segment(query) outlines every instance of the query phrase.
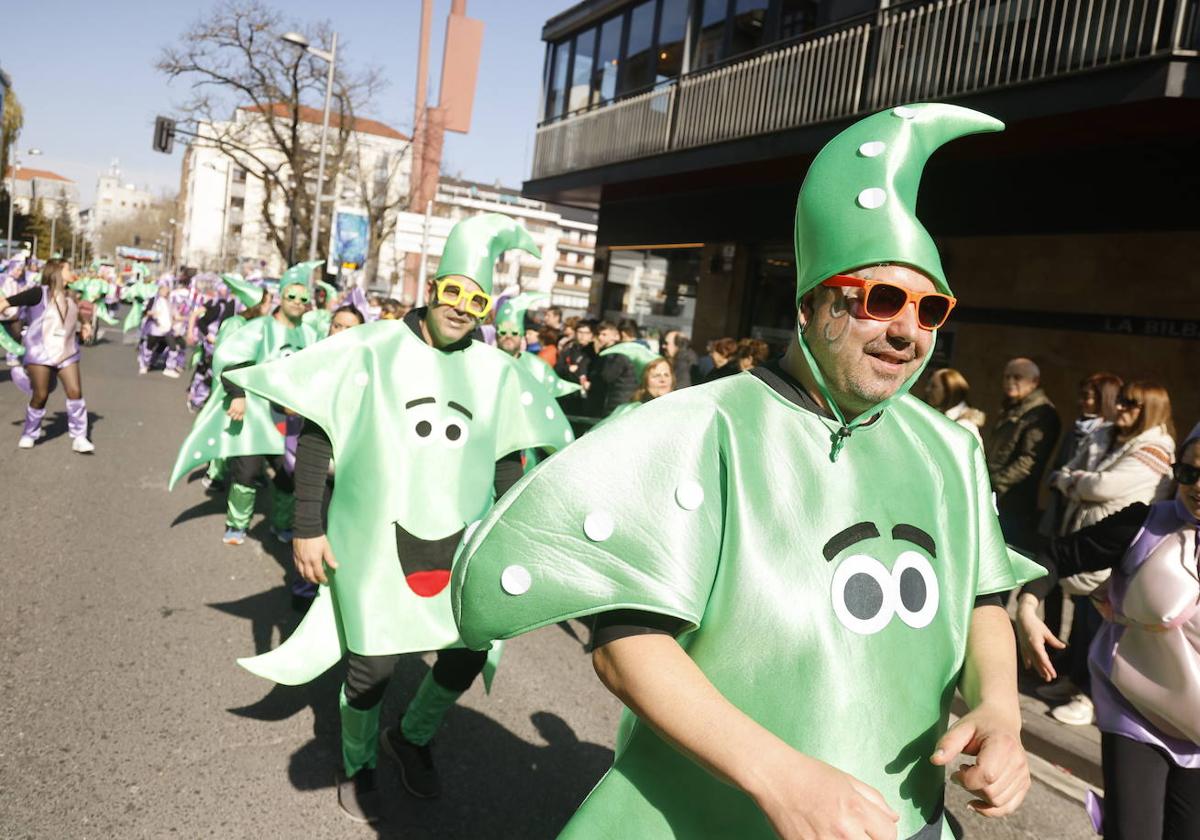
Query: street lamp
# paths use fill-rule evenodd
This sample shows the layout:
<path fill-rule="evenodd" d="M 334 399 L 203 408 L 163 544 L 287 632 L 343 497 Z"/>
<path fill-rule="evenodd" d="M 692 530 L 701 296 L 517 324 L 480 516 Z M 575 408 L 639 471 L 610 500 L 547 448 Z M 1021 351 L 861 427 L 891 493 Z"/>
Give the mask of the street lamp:
<path fill-rule="evenodd" d="M 309 261 L 316 259 L 324 175 L 327 134 L 329 123 L 332 89 L 336 59 L 337 33 L 332 33 L 330 50 L 326 51 L 311 45 L 304 35 L 294 32 L 290 32 L 280 36 L 282 40 L 299 47 L 308 53 L 324 60 L 328 63 L 327 82 L 326 87 L 315 199 L 310 238 Z"/>
<path fill-rule="evenodd" d="M 11 259 L 13 235 L 13 221 L 15 198 L 15 190 L 16 174 L 20 167 L 20 156 L 14 153 L 13 162 L 10 168 L 9 197 L 8 219 L 7 228 L 8 235 L 6 247 L 6 259 Z M 32 148 L 26 151 L 29 156 L 40 156 L 42 153 L 40 149 Z M 36 252 L 32 255 L 36 258 Z"/>

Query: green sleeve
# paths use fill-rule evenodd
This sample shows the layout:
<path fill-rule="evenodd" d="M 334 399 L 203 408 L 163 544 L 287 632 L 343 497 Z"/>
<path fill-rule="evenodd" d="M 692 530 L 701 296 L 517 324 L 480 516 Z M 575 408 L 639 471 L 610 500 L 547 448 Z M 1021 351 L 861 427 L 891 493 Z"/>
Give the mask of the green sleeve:
<path fill-rule="evenodd" d="M 258 364 L 262 350 L 263 332 L 268 326 L 269 315 L 250 320 L 242 327 L 222 338 L 214 350 L 213 365 L 214 377 L 220 378 L 225 368 L 234 365 L 247 363 Z"/>
<path fill-rule="evenodd" d="M 979 535 L 977 596 L 1008 591 L 1045 575 L 1046 571 L 1042 566 L 1005 544 L 997 515 L 987 467 L 978 443 L 972 441 L 971 446 L 976 493 L 975 501 Z"/>
<path fill-rule="evenodd" d="M 452 580 L 452 606 L 462 639 L 469 648 L 486 648 L 491 640 L 509 638 L 554 622 L 614 609 L 626 608 L 674 616 L 694 629 L 700 624 L 717 572 L 722 541 L 724 493 L 720 448 L 721 424 L 706 400 L 681 393 L 657 401 L 581 439 L 522 479 L 482 521 L 456 563 Z"/>

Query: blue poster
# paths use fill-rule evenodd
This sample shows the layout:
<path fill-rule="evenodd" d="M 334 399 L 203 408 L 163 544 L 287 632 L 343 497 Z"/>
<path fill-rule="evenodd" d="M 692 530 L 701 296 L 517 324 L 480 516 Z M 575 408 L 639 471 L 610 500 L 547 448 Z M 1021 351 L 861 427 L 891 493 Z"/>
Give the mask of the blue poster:
<path fill-rule="evenodd" d="M 331 248 L 334 264 L 348 268 L 360 268 L 366 262 L 369 239 L 369 231 L 368 216 L 359 213 L 339 211 L 335 214 L 333 235 L 334 241 Z"/>

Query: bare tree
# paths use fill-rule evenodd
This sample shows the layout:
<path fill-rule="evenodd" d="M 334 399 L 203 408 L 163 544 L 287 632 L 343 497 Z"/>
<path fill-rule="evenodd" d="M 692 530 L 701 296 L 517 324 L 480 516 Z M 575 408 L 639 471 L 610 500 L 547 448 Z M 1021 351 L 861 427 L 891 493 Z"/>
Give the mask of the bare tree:
<path fill-rule="evenodd" d="M 284 21 L 280 13 L 256 0 L 227 0 L 185 31 L 178 45 L 165 48 L 155 66 L 171 80 L 179 79 L 190 83 L 190 99 L 178 110 L 181 121 L 197 126 L 204 139 L 196 141 L 217 147 L 230 160 L 260 179 L 265 187 L 259 214 L 268 237 L 281 256 L 291 262 L 307 251 L 312 216 L 320 129 L 302 119 L 302 108 L 323 106 L 327 64 L 279 38 L 284 31 L 300 31 L 312 44 L 329 44 L 332 32 L 328 23 L 308 24 Z M 363 111 L 385 84 L 381 72 L 374 67 L 353 75 L 340 60 L 335 72 L 331 128 L 335 132 L 327 152 L 325 177 L 330 185 L 343 168 L 356 113 Z M 244 119 L 236 118 L 235 109 L 241 108 Z M 281 205 L 290 209 L 281 215 L 277 209 Z"/>
<path fill-rule="evenodd" d="M 353 166 L 347 167 L 354 176 L 354 188 L 358 199 L 366 209 L 369 235 L 367 259 L 364 268 L 364 280 L 368 287 L 373 286 L 377 278 L 381 245 L 394 235 L 400 212 L 408 208 L 409 196 L 407 185 L 400 182 L 402 174 L 407 171 L 406 161 L 411 152 L 411 142 L 395 150 L 375 149 L 373 155 L 371 149 L 364 148 L 364 144 L 357 140 L 352 144 Z"/>

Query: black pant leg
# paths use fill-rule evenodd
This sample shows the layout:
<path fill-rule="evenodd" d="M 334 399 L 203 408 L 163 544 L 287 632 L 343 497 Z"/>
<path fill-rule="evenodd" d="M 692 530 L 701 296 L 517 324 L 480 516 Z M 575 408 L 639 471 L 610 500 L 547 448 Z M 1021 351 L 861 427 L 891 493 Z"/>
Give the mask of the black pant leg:
<path fill-rule="evenodd" d="M 1167 783 L 1163 840 L 1193 840 L 1200 837 L 1200 769 L 1183 768 L 1173 764 L 1170 768 Z"/>
<path fill-rule="evenodd" d="M 1102 733 L 1102 768 L 1105 786 L 1104 809 L 1104 840 L 1156 840 L 1163 837 L 1164 813 L 1170 762 L 1163 753 L 1153 747 L 1119 735 Z"/>
<path fill-rule="evenodd" d="M 487 651 L 474 651 L 463 648 L 456 648 L 439 651 L 432 669 L 433 677 L 438 684 L 449 690 L 462 692 L 468 689 L 477 675 L 481 673 L 487 659 Z"/>
<path fill-rule="evenodd" d="M 234 482 L 246 486 L 253 486 L 256 480 L 263 472 L 265 460 L 262 456 L 256 455 L 248 456 L 235 456 L 228 459 L 230 474 Z"/>
<path fill-rule="evenodd" d="M 347 671 L 344 689 L 347 702 L 353 708 L 364 711 L 372 708 L 380 702 L 395 669 L 400 654 L 376 656 L 362 655 L 352 652 L 348 652 Z"/>

